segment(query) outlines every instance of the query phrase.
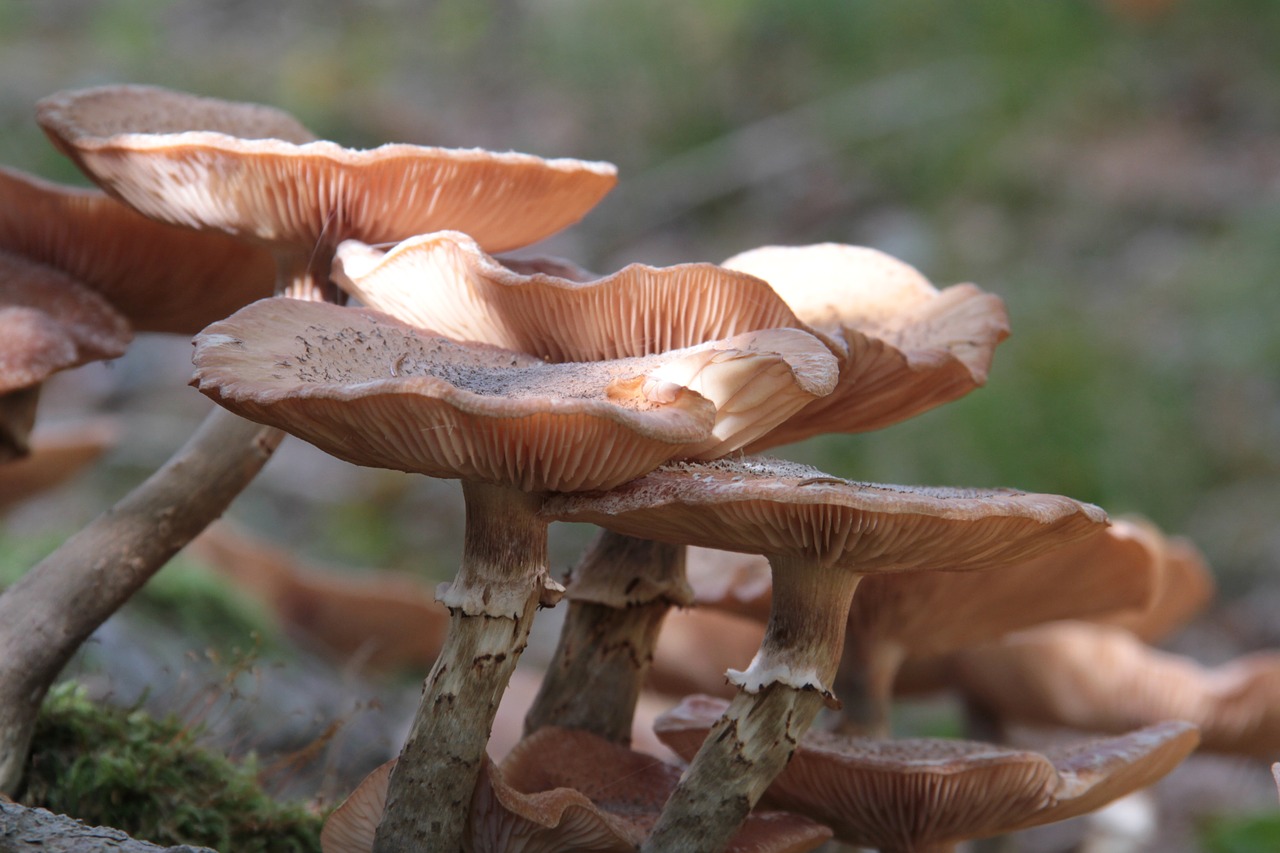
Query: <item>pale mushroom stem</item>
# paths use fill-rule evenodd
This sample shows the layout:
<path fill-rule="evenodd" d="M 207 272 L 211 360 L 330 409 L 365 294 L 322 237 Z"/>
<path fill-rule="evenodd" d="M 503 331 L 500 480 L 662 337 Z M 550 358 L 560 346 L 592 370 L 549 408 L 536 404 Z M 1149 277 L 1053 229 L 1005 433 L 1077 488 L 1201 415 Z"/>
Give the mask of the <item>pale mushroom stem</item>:
<path fill-rule="evenodd" d="M 273 252 L 277 266 L 276 289 L 277 295 L 310 301 L 342 304 L 342 294 L 336 284 L 331 281 L 331 267 L 336 245 L 321 240 L 309 251 L 304 254 L 293 250 L 278 249 Z"/>
<path fill-rule="evenodd" d="M 451 610 L 450 628 L 443 648 L 424 684 L 423 695 L 414 723 L 390 779 L 385 811 L 373 846 L 376 853 L 410 850 L 452 852 L 462 849 L 471 797 L 478 778 L 498 703 L 525 647 L 535 611 L 541 605 L 553 603 L 558 587 L 547 578 L 547 523 L 536 516 L 543 499 L 510 487 L 463 482 L 466 517 L 462 565 L 456 578 L 439 597 Z"/>
<path fill-rule="evenodd" d="M 635 709 L 653 658 L 659 630 L 672 604 L 687 605 L 692 597 L 685 578 L 685 548 L 604 530 L 573 572 L 566 595 L 571 599 L 558 644 L 539 691 L 525 721 L 526 735 L 548 725 L 585 730 L 616 743 L 630 745 Z"/>
<path fill-rule="evenodd" d="M 906 656 L 906 649 L 898 643 L 878 641 L 874 639 L 856 638 L 847 643 L 836 679 L 837 692 L 844 706 L 841 719 L 836 728 L 839 733 L 854 736 L 885 738 L 891 736 L 891 719 L 893 687 L 898 672 Z"/>
<path fill-rule="evenodd" d="M 251 423 L 220 409 L 214 409 L 184 446 L 153 475 L 31 569 L 0 596 L 0 791 L 13 792 L 20 781 L 39 707 L 50 685 L 80 645 L 166 562 L 217 517 L 256 475 L 284 436 L 279 430 Z"/>
<path fill-rule="evenodd" d="M 835 702 L 829 688 L 837 669 L 853 595 L 861 576 L 851 571 L 821 567 L 809 560 L 793 556 L 770 556 L 774 587 L 770 617 L 760 652 L 746 672 L 729 674 L 741 689 L 706 738 L 641 849 L 647 853 L 673 850 L 710 852 L 724 850 L 732 836 L 787 761 L 824 704 Z"/>

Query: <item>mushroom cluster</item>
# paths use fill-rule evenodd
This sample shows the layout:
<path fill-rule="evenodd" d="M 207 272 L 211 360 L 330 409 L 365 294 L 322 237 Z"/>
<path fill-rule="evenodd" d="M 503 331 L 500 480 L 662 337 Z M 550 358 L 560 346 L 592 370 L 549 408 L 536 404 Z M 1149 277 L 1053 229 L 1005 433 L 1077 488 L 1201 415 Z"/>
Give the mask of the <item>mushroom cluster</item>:
<path fill-rule="evenodd" d="M 60 92 L 40 103 L 37 116 L 53 143 L 103 189 L 79 192 L 0 170 L 0 268 L 0 410 L 0 459 L 24 454 L 40 381 L 50 371 L 121 354 L 133 330 L 194 334 L 194 387 L 220 408 L 174 460 L 0 596 L 0 791 L 18 784 L 37 703 L 73 649 L 160 566 L 223 511 L 287 432 L 348 463 L 461 481 L 466 517 L 460 568 L 431 603 L 410 581 L 382 593 L 398 600 L 396 630 L 342 616 L 366 592 L 288 568 L 288 554 L 254 562 L 237 540 L 213 539 L 283 614 L 305 599 L 309 630 L 337 651 L 359 647 L 366 633 L 412 633 L 386 659 L 430 665 L 418 711 L 399 756 L 367 779 L 329 822 L 325 850 L 809 850 L 831 837 L 890 850 L 923 849 L 1081 814 L 1161 777 L 1211 732 L 1212 698 L 1257 672 L 1176 676 L 1203 686 L 1197 702 L 1129 704 L 1107 726 L 1088 714 L 1068 719 L 1118 736 L 1038 754 L 988 744 L 891 739 L 888 712 L 898 674 L 963 689 L 1001 713 L 1054 722 L 1051 687 L 1005 702 L 997 686 L 1048 659 L 1030 635 L 1002 636 L 1055 619 L 1165 619 L 1171 549 L 1160 532 L 1066 497 L 1016 491 L 871 484 L 755 454 L 820 434 L 879 430 L 981 387 L 1009 324 L 1001 300 L 969 283 L 938 289 L 911 266 L 873 249 L 833 244 L 752 249 L 718 264 L 638 265 L 599 277 L 567 262 L 498 258 L 575 223 L 614 185 L 609 163 L 396 144 L 359 152 L 319 139 L 285 112 L 139 85 Z M 569 598 L 561 639 L 525 720 L 525 738 L 499 763 L 485 751 L 536 612 Z M 649 683 L 711 692 L 726 686 L 731 702 L 683 705 L 658 728 L 687 768 L 630 749 L 637 706 Z M 563 585 L 548 572 L 547 525 L 566 521 L 595 523 L 603 532 Z M 748 617 L 746 631 L 713 629 L 715 641 L 663 651 L 711 607 Z M 852 765 L 835 803 L 817 800 L 809 766 Z M 972 799 L 900 798 L 905 789 L 968 789 Z M 1235 736 L 1256 738 L 1256 712 L 1234 706 Z M 544 755 L 571 756 L 554 769 Z"/>

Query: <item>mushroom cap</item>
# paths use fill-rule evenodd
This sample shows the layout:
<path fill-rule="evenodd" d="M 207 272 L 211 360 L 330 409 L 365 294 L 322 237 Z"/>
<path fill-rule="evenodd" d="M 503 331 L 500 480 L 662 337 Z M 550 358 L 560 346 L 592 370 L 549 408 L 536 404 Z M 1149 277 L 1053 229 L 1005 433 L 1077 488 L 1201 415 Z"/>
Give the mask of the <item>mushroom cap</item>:
<path fill-rule="evenodd" d="M 762 329 L 790 327 L 812 332 L 762 280 L 710 264 L 700 263 L 658 268 L 635 264 L 609 276 L 588 281 L 543 273 L 521 274 L 498 263 L 465 234 L 452 231 L 412 237 L 385 253 L 353 240 L 340 244 L 335 258 L 334 280 L 362 302 L 413 324 L 459 340 L 480 342 L 527 352 L 553 362 L 601 360 L 655 354 Z M 828 337 L 823 341 L 836 355 L 843 355 L 843 344 Z"/>
<path fill-rule="evenodd" d="M 196 339 L 196 386 L 242 417 L 283 428 L 338 457 L 355 463 L 516 487 L 535 492 L 609 487 L 626 481 L 672 457 L 731 449 L 777 421 L 762 420 L 757 398 L 796 383 L 791 367 L 773 346 L 797 344 L 810 355 L 834 361 L 812 337 L 796 330 L 772 330 L 649 358 L 575 364 L 549 364 L 527 354 L 433 336 L 374 311 L 273 299 L 259 302 L 210 327 Z"/>
<path fill-rule="evenodd" d="M 541 510 L 551 520 L 589 522 L 625 534 L 677 543 L 776 556 L 794 556 L 827 567 L 839 567 L 863 573 L 904 570 L 958 570 L 994 567 L 1036 555 L 1108 523 L 1105 514 L 1096 507 L 1058 496 L 1001 490 L 971 490 L 863 484 L 832 477 L 810 467 L 774 459 L 746 458 L 700 463 L 672 463 L 609 492 L 555 496 Z"/>
<path fill-rule="evenodd" d="M 1215 585 L 1205 557 L 1189 539 L 1179 536 L 1167 537 L 1149 522 L 1141 519 L 1132 519 L 1129 523 L 1145 532 L 1157 554 L 1155 594 L 1145 607 L 1120 613 L 1097 616 L 1089 620 L 1124 628 L 1148 643 L 1157 643 L 1185 625 L 1211 601 L 1215 592 Z"/>
<path fill-rule="evenodd" d="M 881 428 L 960 397 L 985 383 L 995 347 L 1009 335 L 1008 318 L 1001 299 L 966 283 L 938 291 L 914 268 L 882 252 L 869 248 L 828 243 L 801 247 L 764 246 L 725 260 L 724 267 L 749 273 L 767 281 L 801 319 L 818 330 L 844 339 L 848 354 L 836 392 L 810 404 L 786 423 L 747 449 L 754 452 L 828 432 L 862 432 Z"/>
<path fill-rule="evenodd" d="M 37 385 L 54 372 L 97 360 L 120 357 L 132 339 L 133 333 L 127 321 L 103 298 L 59 271 L 0 250 L 0 395 Z"/>
<path fill-rule="evenodd" d="M 645 837 L 679 778 L 680 769 L 583 731 L 545 727 L 521 741 L 500 764 L 486 762 L 472 799 L 467 849 L 480 853 L 568 853 L 572 851 L 633 851 Z M 328 819 L 321 837 L 323 853 L 352 853 L 371 850 L 374 831 L 382 811 L 393 760 L 375 770 Z M 818 847 L 832 836 L 830 830 L 798 815 L 764 811 L 753 814 L 726 849 L 730 853 L 799 853 Z"/>
<path fill-rule="evenodd" d="M 953 657 L 951 672 L 956 684 L 965 694 L 1003 719 L 1026 723 L 1062 726 L 1088 731 L 1117 732 L 1167 719 L 1184 719 L 1199 725 L 1204 750 L 1269 758 L 1280 756 L 1280 652 L 1258 652 L 1210 669 L 1192 659 L 1151 648 L 1122 628 L 1068 621 L 1047 625 L 1010 635 L 1000 643 L 966 650 Z"/>
<path fill-rule="evenodd" d="M 268 251 L 220 234 L 197 232 L 151 220 L 99 191 L 62 186 L 0 167 L 0 253 L 6 251 L 57 270 L 104 297 L 136 330 L 192 334 L 249 302 L 272 294 L 277 269 Z"/>
<path fill-rule="evenodd" d="M 976 742 L 925 738 L 885 740 L 841 736 L 812 730 L 803 736 L 788 765 L 767 790 L 761 802 L 803 813 L 833 828 L 839 841 L 881 849 L 916 849 L 930 843 L 954 842 L 1050 823 L 1090 811 L 1122 795 L 1148 785 L 1169 772 L 1197 746 L 1196 727 L 1184 722 L 1165 722 L 1121 737 L 1092 740 L 1038 753 Z M 728 702 L 707 697 L 690 697 L 656 721 L 655 730 L 662 740 L 687 759 L 695 753 Z"/>
<path fill-rule="evenodd" d="M 921 572 L 908 575 L 887 573 L 870 576 L 861 581 L 850 612 L 849 631 L 871 642 L 893 642 L 909 656 L 933 655 L 988 640 L 1043 622 L 1133 610 L 1149 603 L 1154 594 L 1158 541 L 1149 536 L 1147 529 L 1125 520 L 1114 520 L 1111 525 L 1025 561 L 1012 563 L 992 572 Z M 771 586 L 768 562 L 759 556 L 690 548 L 687 555 L 688 575 L 697 603 L 765 621 L 769 613 Z"/>
<path fill-rule="evenodd" d="M 414 234 L 452 227 L 470 234 L 489 251 L 503 251 L 532 243 L 577 221 L 615 185 L 616 169 L 610 164 L 564 159 L 548 160 L 524 154 L 392 144 L 360 152 L 315 137 L 284 112 L 257 105 L 220 101 L 149 86 L 121 85 L 61 92 L 39 101 L 36 117 L 55 144 L 100 185 L 146 215 L 170 223 L 220 231 L 277 245 L 313 245 L 352 237 L 372 243 L 392 241 Z"/>

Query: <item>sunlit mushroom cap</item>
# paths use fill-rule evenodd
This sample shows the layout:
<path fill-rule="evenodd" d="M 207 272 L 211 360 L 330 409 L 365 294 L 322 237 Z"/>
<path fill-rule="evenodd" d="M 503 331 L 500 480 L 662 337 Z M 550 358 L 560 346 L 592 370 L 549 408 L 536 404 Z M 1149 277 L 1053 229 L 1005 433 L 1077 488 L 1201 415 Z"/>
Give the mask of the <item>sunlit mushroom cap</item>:
<path fill-rule="evenodd" d="M 957 685 L 966 695 L 1004 720 L 1112 733 L 1166 719 L 1185 719 L 1200 726 L 1205 750 L 1270 758 L 1280 757 L 1280 653 L 1258 652 L 1210 669 L 1187 657 L 1153 649 L 1123 629 L 1081 622 L 1061 622 L 1009 635 L 1000 643 L 967 650 L 954 657 L 950 670 Z"/>
<path fill-rule="evenodd" d="M 711 264 L 685 264 L 663 269 L 634 264 L 614 274 L 588 281 L 543 273 L 520 274 L 485 254 L 469 236 L 454 231 L 417 236 L 385 252 L 351 240 L 338 247 L 334 267 L 334 280 L 364 303 L 405 321 L 459 340 L 487 343 L 533 354 L 551 361 L 587 361 L 647 355 L 691 346 L 756 330 L 784 327 L 808 329 L 764 281 Z M 843 344 L 829 337 L 823 340 L 834 353 L 843 354 Z"/>
<path fill-rule="evenodd" d="M 451 227 L 470 234 L 489 251 L 501 251 L 532 243 L 577 221 L 615 185 L 616 169 L 610 164 L 561 159 L 547 160 L 524 154 L 393 145 L 360 152 L 319 140 L 286 113 L 262 106 L 203 98 L 150 86 L 122 85 L 61 92 L 39 102 L 36 116 L 54 143 L 100 185 L 146 215 L 170 223 L 220 231 L 276 244 L 317 244 L 327 233 L 376 243 Z"/>
<path fill-rule="evenodd" d="M 1166 722 L 1119 737 L 1091 740 L 1037 753 L 969 741 L 933 739 L 877 740 L 810 731 L 803 737 L 789 764 L 769 788 L 761 801 L 804 814 L 832 827 L 840 841 L 880 849 L 915 850 L 932 843 L 956 842 L 1045 824 L 1084 814 L 1166 775 L 1195 748 L 1198 740 L 1195 726 L 1184 722 Z M 688 760 L 694 753 L 728 703 L 706 697 L 690 697 L 654 724 L 661 739 Z"/>
<path fill-rule="evenodd" d="M 191 334 L 252 301 L 272 294 L 276 268 L 268 251 L 219 234 L 201 233 L 151 220 L 99 191 L 60 186 L 13 170 L 0 169 L 0 250 L 57 270 L 105 298 L 137 330 Z"/>
<path fill-rule="evenodd" d="M 646 836 L 678 780 L 680 769 L 583 731 L 544 727 L 518 744 L 500 765 L 486 762 L 472 800 L 466 849 L 479 853 L 568 853 L 572 851 L 633 851 Z M 369 851 L 386 796 L 387 781 L 393 761 L 375 771 L 328 820 L 321 838 L 323 853 L 352 853 Z M 818 847 L 832 836 L 830 830 L 798 815 L 764 811 L 752 815 L 725 850 L 731 853 L 799 853 Z"/>
<path fill-rule="evenodd" d="M 195 385 L 225 406 L 250 419 L 280 427 L 351 463 L 548 491 L 606 488 L 634 477 L 675 456 L 726 452 L 777 423 L 767 415 L 798 379 L 779 349 L 797 345 L 804 363 L 834 360 L 813 337 L 792 329 L 771 330 L 642 359 L 552 365 L 527 354 L 433 336 L 374 311 L 275 299 L 256 303 L 197 337 Z M 758 404 L 774 390 L 767 410 Z"/>
<path fill-rule="evenodd" d="M 133 334 L 128 322 L 102 297 L 56 270 L 0 250 L 0 395 L 37 385 L 54 372 L 93 361 L 118 357 L 124 353 Z"/>
<path fill-rule="evenodd" d="M 814 403 L 749 449 L 757 451 L 828 432 L 862 432 L 887 426 L 959 397 L 985 383 L 995 347 L 1008 335 L 1008 319 L 1001 299 L 967 283 L 938 291 L 916 269 L 875 249 L 835 244 L 823 244 L 801 247 L 763 247 L 731 257 L 722 265 L 760 277 L 779 293 L 801 320 L 821 331 L 844 339 L 849 353 L 836 392 Z"/>
<path fill-rule="evenodd" d="M 777 459 L 745 458 L 701 463 L 672 463 L 609 492 L 556 496 L 543 508 L 544 515 L 555 520 L 588 522 L 629 535 L 750 553 L 797 556 L 827 566 L 842 566 L 861 572 L 904 570 L 956 570 L 991 567 L 1036 555 L 1056 545 L 1082 536 L 1108 521 L 1101 509 L 1063 497 L 1002 490 L 970 490 L 864 484 L 832 477 L 810 467 Z"/>

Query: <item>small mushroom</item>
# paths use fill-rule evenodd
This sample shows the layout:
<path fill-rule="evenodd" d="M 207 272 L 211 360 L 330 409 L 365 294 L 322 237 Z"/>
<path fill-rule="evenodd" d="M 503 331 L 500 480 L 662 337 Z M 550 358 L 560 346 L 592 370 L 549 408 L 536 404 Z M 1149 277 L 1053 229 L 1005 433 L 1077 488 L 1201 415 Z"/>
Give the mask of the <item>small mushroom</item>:
<path fill-rule="evenodd" d="M 499 765 L 487 761 L 472 796 L 469 824 L 463 848 L 474 853 L 551 853 L 633 851 L 646 834 L 680 775 L 678 768 L 582 731 L 547 726 L 521 742 Z M 374 830 L 385 802 L 392 761 L 374 771 L 327 820 L 321 838 L 323 853 L 365 853 L 372 849 Z M 800 853 L 820 846 L 832 836 L 830 830 L 806 818 L 777 811 L 755 812 L 725 848 L 726 853 Z"/>
<path fill-rule="evenodd" d="M 360 152 L 320 140 L 285 112 L 262 106 L 204 98 L 151 86 L 120 85 L 61 92 L 40 101 L 36 117 L 54 143 L 107 191 L 154 219 L 199 229 L 217 230 L 267 244 L 276 256 L 282 285 L 296 296 L 326 290 L 334 247 L 349 237 L 376 244 L 449 227 L 466 232 L 491 251 L 503 251 L 532 243 L 577 221 L 613 187 L 617 177 L 613 165 L 573 160 L 547 160 L 523 154 L 435 148 L 395 144 Z"/>
<path fill-rule="evenodd" d="M 1084 741 L 1033 752 L 970 741 L 919 738 L 886 740 L 811 732 L 803 737 L 791 760 L 766 792 L 763 802 L 806 815 L 832 827 L 839 841 L 892 853 L 944 853 L 961 841 L 1016 831 L 1085 814 L 1165 776 L 1195 748 L 1198 738 L 1195 726 L 1184 722 L 1164 722 L 1117 737 Z M 654 726 L 660 738 L 686 759 L 697 751 L 727 702 L 694 696 L 661 717 Z"/>
<path fill-rule="evenodd" d="M 774 597 L 764 644 L 747 671 L 728 673 L 741 690 L 702 753 L 694 761 L 644 850 L 711 849 L 723 844 L 778 771 L 824 702 L 835 702 L 830 686 L 835 673 L 854 591 L 862 575 L 881 571 L 956 570 L 998 566 L 1030 557 L 1095 530 L 1107 521 L 1101 510 L 1062 497 L 1002 491 L 930 489 L 850 483 L 804 466 L 775 460 L 747 459 L 668 465 L 609 492 L 556 496 L 543 509 L 544 518 L 565 521 L 586 521 L 630 535 L 767 555 L 772 568 Z"/>
<path fill-rule="evenodd" d="M 574 364 L 549 364 L 526 354 L 480 345 L 465 345 L 428 334 L 374 311 L 275 298 L 254 304 L 196 337 L 196 387 L 240 415 L 285 429 L 350 462 L 462 480 L 467 509 L 463 565 L 455 581 L 440 596 L 453 615 L 447 642 L 431 673 L 417 719 L 391 782 L 385 844 L 398 844 L 416 827 L 449 849 L 461 835 L 461 815 L 427 815 L 442 802 L 453 803 L 474 784 L 496 703 L 524 645 L 535 608 L 558 597 L 546 571 L 546 520 L 536 515 L 546 492 L 612 487 L 670 458 L 739 445 L 773 423 L 753 420 L 744 435 L 734 435 L 739 391 L 771 386 L 776 418 L 799 407 L 809 396 L 797 383 L 789 358 L 808 366 L 824 357 L 832 379 L 835 361 L 813 337 L 794 329 L 771 330 L 642 359 Z"/>
<path fill-rule="evenodd" d="M 747 449 L 756 452 L 824 433 L 856 433 L 882 428 L 957 398 L 985 383 L 995 347 L 1009 335 L 1008 320 L 1002 301 L 971 284 L 955 285 L 939 292 L 912 266 L 874 249 L 836 244 L 822 244 L 798 247 L 766 246 L 726 259 L 723 266 L 762 278 L 781 296 L 801 320 L 819 331 L 844 340 L 847 352 L 835 392 L 816 401 Z"/>

